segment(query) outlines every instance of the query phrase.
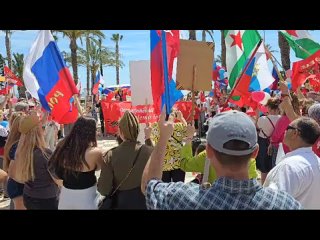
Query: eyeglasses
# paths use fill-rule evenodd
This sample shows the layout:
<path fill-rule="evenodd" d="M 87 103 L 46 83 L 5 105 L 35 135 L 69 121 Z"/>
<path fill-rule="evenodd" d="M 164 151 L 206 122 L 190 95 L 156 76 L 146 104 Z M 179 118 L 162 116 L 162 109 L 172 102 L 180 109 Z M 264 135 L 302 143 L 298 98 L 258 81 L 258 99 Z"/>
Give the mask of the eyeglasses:
<path fill-rule="evenodd" d="M 285 129 L 287 130 L 291 130 L 289 129 L 296 130 L 301 131 L 301 130 L 292 126 L 288 125 L 289 126 Z"/>

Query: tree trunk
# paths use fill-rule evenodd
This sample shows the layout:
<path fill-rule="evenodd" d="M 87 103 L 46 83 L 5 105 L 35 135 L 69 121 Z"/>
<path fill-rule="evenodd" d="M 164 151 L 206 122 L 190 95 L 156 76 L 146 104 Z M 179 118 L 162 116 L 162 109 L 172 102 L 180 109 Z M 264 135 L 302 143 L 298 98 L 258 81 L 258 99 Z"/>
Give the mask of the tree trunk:
<path fill-rule="evenodd" d="M 196 30 L 188 30 L 189 32 L 189 40 L 196 40 Z"/>
<path fill-rule="evenodd" d="M 91 87 L 90 92 L 91 94 L 94 86 L 95 78 L 95 72 L 92 66 L 91 68 Z"/>
<path fill-rule="evenodd" d="M 87 95 L 90 95 L 90 66 L 88 63 L 86 67 L 87 69 Z"/>
<path fill-rule="evenodd" d="M 119 73 L 119 67 L 120 69 L 119 62 L 119 39 L 116 43 L 116 84 L 118 85 L 120 84 Z"/>
<path fill-rule="evenodd" d="M 282 67 L 283 67 L 285 71 L 289 69 L 290 69 L 290 47 L 284 36 L 279 32 L 278 33 L 278 42 L 280 50 L 281 58 Z"/>
<path fill-rule="evenodd" d="M 202 41 L 205 42 L 206 42 L 206 34 L 205 30 L 202 30 Z"/>
<path fill-rule="evenodd" d="M 226 47 L 225 43 L 224 30 L 220 30 L 221 32 L 221 59 L 222 63 L 221 61 L 222 66 L 226 68 Z"/>
<path fill-rule="evenodd" d="M 70 41 L 71 57 L 72 66 L 73 72 L 73 77 L 76 85 L 78 82 L 78 77 L 77 54 L 77 48 L 76 39 L 71 39 Z"/>
<path fill-rule="evenodd" d="M 103 68 L 101 55 L 102 41 L 100 37 L 99 42 L 100 56 L 99 60 L 100 62 L 100 72 L 103 77 Z"/>
<path fill-rule="evenodd" d="M 90 65 L 89 60 L 90 62 L 89 55 L 89 38 L 87 35 L 86 40 L 86 67 L 87 83 L 87 96 L 91 95 L 90 94 Z"/>
<path fill-rule="evenodd" d="M 6 30 L 5 41 L 7 56 L 8 66 L 11 70 L 12 69 L 12 65 L 11 50 L 10 34 L 9 31 L 11 30 Z"/>

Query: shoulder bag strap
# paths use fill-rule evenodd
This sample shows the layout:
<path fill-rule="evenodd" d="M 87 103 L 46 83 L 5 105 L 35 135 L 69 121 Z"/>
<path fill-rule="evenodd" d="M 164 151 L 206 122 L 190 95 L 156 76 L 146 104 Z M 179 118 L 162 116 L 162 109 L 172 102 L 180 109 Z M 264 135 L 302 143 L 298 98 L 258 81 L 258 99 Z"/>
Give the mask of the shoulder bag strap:
<path fill-rule="evenodd" d="M 275 128 L 275 127 L 273 123 L 269 117 L 267 116 L 265 117 L 268 119 L 271 124 L 273 128 L 274 130 Z"/>
<path fill-rule="evenodd" d="M 182 146 L 183 146 L 182 142 L 180 141 L 172 135 L 171 137 L 178 143 Z"/>
<path fill-rule="evenodd" d="M 269 117 L 267 115 L 266 117 L 269 121 L 273 128 L 273 132 L 275 128 L 275 127 L 273 123 Z M 269 138 L 272 136 L 267 136 L 265 132 L 261 129 L 262 133 L 267 137 L 265 138 Z M 271 133 L 271 135 L 272 135 L 272 134 Z"/>
<path fill-rule="evenodd" d="M 115 189 L 110 196 L 112 197 L 120 187 L 127 179 L 131 173 L 135 166 L 135 164 L 139 156 L 143 146 L 143 144 L 139 149 L 137 154 L 133 162 L 133 165 L 129 170 L 127 174 L 117 187 Z"/>

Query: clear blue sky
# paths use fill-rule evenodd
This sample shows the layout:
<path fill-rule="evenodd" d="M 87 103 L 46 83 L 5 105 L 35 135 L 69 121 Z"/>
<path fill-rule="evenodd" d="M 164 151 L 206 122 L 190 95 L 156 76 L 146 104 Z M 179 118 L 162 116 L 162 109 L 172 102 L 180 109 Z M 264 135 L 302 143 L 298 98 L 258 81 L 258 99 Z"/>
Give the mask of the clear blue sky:
<path fill-rule="evenodd" d="M 121 58 L 125 65 L 120 71 L 120 84 L 125 84 L 130 83 L 129 66 L 129 61 L 134 60 L 146 60 L 150 59 L 150 39 L 148 30 L 103 30 L 107 38 L 103 41 L 103 45 L 114 50 L 115 46 L 114 42 L 110 40 L 113 34 L 118 33 L 123 35 L 123 39 L 120 43 L 120 50 Z M 38 31 L 36 30 L 31 30 L 29 31 L 15 31 L 12 36 L 12 52 L 14 53 L 18 52 L 27 55 L 31 46 L 37 35 Z M 263 38 L 265 36 L 265 43 L 270 44 L 273 49 L 277 51 L 274 55 L 280 61 L 280 53 L 278 45 L 278 36 L 277 30 L 258 30 Z M 115 78 L 116 78 L 115 68 L 109 67 L 104 67 L 104 80 L 106 85 L 114 85 L 116 82 Z M 214 30 L 215 47 L 215 57 L 221 53 L 221 36 L 219 30 Z M 69 45 L 69 38 L 64 38 L 60 35 L 57 43 L 60 50 L 70 52 Z M 0 53 L 4 56 L 6 56 L 5 47 L 5 34 L 0 31 Z M 86 71 L 84 67 L 79 67 L 79 77 L 82 82 L 82 86 L 86 87 Z M 310 33 L 317 42 L 320 42 L 320 30 L 312 31 Z M 296 58 L 291 49 L 291 62 L 301 60 Z M 201 41 L 201 31 L 197 31 L 197 39 Z M 83 47 L 80 42 L 78 40 L 78 46 Z M 183 34 L 188 36 L 187 31 L 184 31 Z M 71 67 L 69 71 L 73 71 Z M 207 37 L 208 41 L 211 38 Z"/>

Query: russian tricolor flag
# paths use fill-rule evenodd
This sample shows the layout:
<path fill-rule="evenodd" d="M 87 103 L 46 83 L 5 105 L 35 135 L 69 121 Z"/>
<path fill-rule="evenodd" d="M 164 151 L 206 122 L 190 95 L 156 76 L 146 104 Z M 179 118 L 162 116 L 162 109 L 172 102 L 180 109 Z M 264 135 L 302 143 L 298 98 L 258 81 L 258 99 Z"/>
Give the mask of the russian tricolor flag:
<path fill-rule="evenodd" d="M 103 83 L 103 79 L 102 76 L 98 70 L 94 84 L 92 88 L 92 92 L 94 95 L 98 93 L 99 85 L 102 81 Z"/>
<path fill-rule="evenodd" d="M 30 50 L 29 54 L 26 58 L 25 62 L 23 75 L 26 88 L 34 98 L 40 100 L 42 107 L 51 113 L 53 119 L 59 123 L 71 123 L 76 121 L 78 114 L 77 108 L 74 106 L 73 95 L 78 94 L 79 92 L 59 50 L 50 31 L 48 30 L 41 30 Z"/>
<path fill-rule="evenodd" d="M 182 91 L 176 89 L 176 84 L 175 80 L 176 76 L 176 62 L 179 50 L 180 45 L 179 30 L 150 30 L 151 50 L 151 80 L 153 100 L 154 104 L 155 112 L 160 113 L 161 110 L 164 104 L 166 104 L 166 113 L 169 114 L 173 105 L 175 104 L 175 102 L 183 97 Z"/>
<path fill-rule="evenodd" d="M 267 57 L 264 45 L 262 44 L 261 44 L 258 49 L 254 57 L 255 64 L 251 81 L 249 89 L 250 92 L 257 91 L 262 91 L 267 88 L 272 84 L 274 80 L 269 69 L 267 61 Z"/>
<path fill-rule="evenodd" d="M 275 68 L 273 66 L 272 75 L 273 79 L 274 77 L 274 81 L 269 88 L 272 90 L 276 90 L 278 89 L 278 85 L 279 81 L 280 80 Z"/>

